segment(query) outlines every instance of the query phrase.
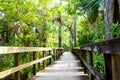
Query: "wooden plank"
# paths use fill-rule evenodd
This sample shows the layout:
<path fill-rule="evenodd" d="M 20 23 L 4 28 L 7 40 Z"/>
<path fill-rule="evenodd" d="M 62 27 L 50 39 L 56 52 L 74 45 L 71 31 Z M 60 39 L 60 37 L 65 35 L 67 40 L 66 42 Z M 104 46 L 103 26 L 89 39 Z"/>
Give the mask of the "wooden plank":
<path fill-rule="evenodd" d="M 111 54 L 112 60 L 112 77 L 113 75 L 112 80 L 120 80 L 120 55 L 113 54 L 112 56 Z"/>
<path fill-rule="evenodd" d="M 80 63 L 78 59 L 71 53 L 70 52 L 66 52 L 61 56 L 61 60 L 60 58 L 56 63 L 55 61 L 54 65 L 49 66 L 44 70 L 37 72 L 36 76 L 35 76 L 30 80 L 89 80 L 88 74 L 85 74 L 83 71 L 83 67 L 80 67 Z"/>
<path fill-rule="evenodd" d="M 0 79 L 5 77 L 11 74 L 21 70 L 28 67 L 32 65 L 43 61 L 48 59 L 52 57 L 53 56 L 46 56 L 48 57 L 44 57 L 44 58 L 33 61 L 27 63 L 16 67 L 14 67 L 5 71 L 1 72 L 0 73 Z"/>
<path fill-rule="evenodd" d="M 48 48 L 38 47 L 0 47 L 0 54 L 8 54 L 17 53 L 28 52 L 41 51 L 47 51 L 52 50 L 52 48 Z"/>

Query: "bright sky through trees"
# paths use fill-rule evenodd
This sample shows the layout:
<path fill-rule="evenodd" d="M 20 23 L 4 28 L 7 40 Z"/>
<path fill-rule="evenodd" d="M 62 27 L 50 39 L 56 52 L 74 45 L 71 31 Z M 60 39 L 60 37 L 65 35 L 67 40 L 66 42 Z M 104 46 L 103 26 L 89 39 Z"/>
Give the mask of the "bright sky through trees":
<path fill-rule="evenodd" d="M 58 3 L 61 1 L 59 0 L 52 0 L 53 2 Z"/>
<path fill-rule="evenodd" d="M 65 1 L 61 1 L 63 7 L 64 6 L 68 4 L 69 3 Z M 60 3 L 60 0 L 51 0 L 55 3 Z"/>

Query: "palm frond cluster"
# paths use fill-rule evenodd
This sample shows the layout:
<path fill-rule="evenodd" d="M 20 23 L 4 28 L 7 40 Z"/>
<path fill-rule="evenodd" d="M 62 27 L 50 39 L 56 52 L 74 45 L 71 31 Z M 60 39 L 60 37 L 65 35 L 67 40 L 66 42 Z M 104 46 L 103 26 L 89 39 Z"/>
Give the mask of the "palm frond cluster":
<path fill-rule="evenodd" d="M 96 19 L 99 15 L 100 12 L 103 12 L 104 8 L 104 1 L 102 0 L 84 0 L 80 1 L 78 0 L 77 6 L 79 7 L 80 12 L 81 12 L 86 15 L 88 16 L 88 20 L 92 23 L 96 21 Z"/>

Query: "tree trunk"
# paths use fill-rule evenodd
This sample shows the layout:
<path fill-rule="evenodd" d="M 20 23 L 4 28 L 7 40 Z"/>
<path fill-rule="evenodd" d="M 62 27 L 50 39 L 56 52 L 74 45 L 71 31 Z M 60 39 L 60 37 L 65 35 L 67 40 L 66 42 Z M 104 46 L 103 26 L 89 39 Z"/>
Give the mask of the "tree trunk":
<path fill-rule="evenodd" d="M 59 42 L 58 40 L 59 44 L 59 47 L 62 47 L 62 34 L 61 33 L 62 27 L 60 25 L 59 30 Z"/>
<path fill-rule="evenodd" d="M 74 47 L 76 47 L 76 4 L 75 4 L 74 7 L 75 12 L 74 17 Z M 76 3 L 76 0 L 75 1 L 75 3 Z"/>
<path fill-rule="evenodd" d="M 73 22 L 71 22 L 68 28 L 70 33 L 71 38 L 72 42 L 74 40 L 73 29 L 72 28 Z"/>
<path fill-rule="evenodd" d="M 58 47 L 62 47 L 62 24 L 60 23 L 62 23 L 61 19 L 62 21 L 61 16 L 61 12 L 59 12 L 60 25 L 59 28 L 59 34 L 58 39 L 59 37 L 58 41 L 59 39 L 58 43 L 59 41 Z M 61 0 L 60 1 L 60 6 L 61 4 Z M 58 22 L 59 22 L 59 21 L 58 20 Z"/>
<path fill-rule="evenodd" d="M 105 0 L 105 15 L 104 13 L 105 19 L 105 24 L 106 22 L 105 29 L 105 35 L 107 40 L 112 38 L 112 36 L 109 31 L 111 26 L 114 21 L 114 0 Z"/>
<path fill-rule="evenodd" d="M 74 20 L 74 47 L 76 47 L 76 15 L 75 13 Z"/>

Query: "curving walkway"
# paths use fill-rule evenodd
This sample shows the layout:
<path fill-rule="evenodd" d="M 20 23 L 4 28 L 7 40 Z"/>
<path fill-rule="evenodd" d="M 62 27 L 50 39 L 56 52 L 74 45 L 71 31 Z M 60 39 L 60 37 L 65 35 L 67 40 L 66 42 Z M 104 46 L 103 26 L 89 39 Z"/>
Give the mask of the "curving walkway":
<path fill-rule="evenodd" d="M 51 65 L 45 68 L 45 70 L 43 70 L 37 73 L 32 80 L 89 80 L 88 75 L 84 73 L 84 69 L 81 67 L 80 66 L 80 61 L 76 59 L 72 53 L 68 52 L 64 52 L 64 53 L 59 60 L 56 61 Z"/>

